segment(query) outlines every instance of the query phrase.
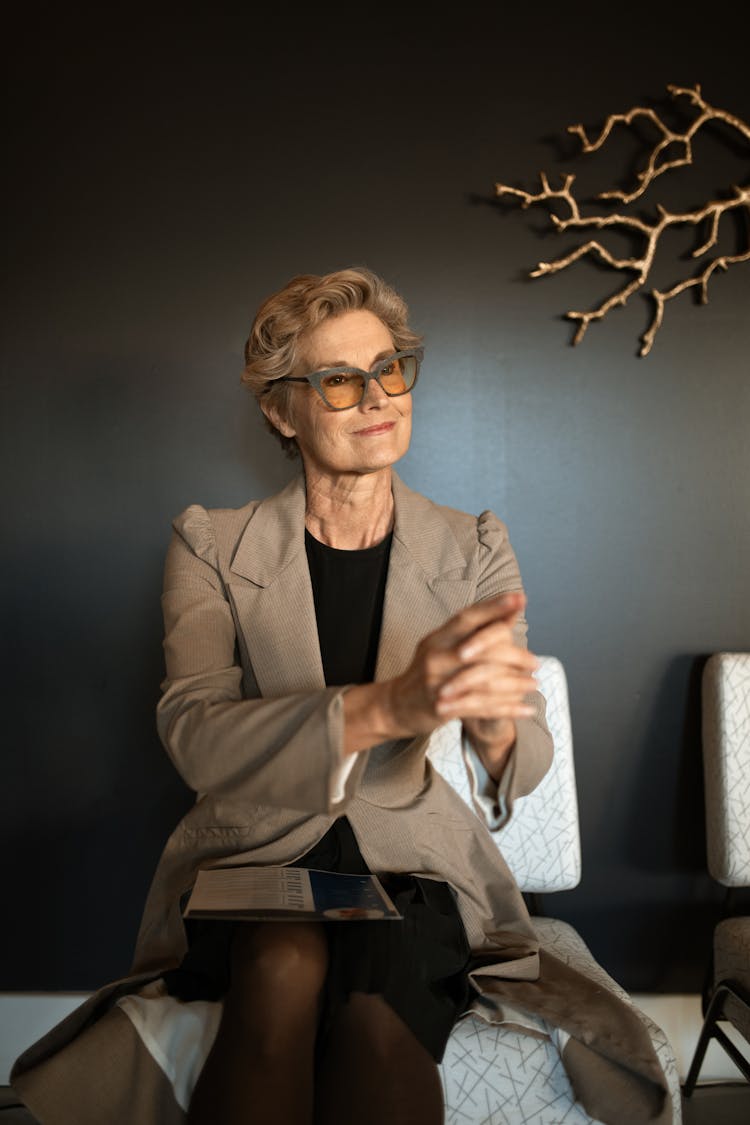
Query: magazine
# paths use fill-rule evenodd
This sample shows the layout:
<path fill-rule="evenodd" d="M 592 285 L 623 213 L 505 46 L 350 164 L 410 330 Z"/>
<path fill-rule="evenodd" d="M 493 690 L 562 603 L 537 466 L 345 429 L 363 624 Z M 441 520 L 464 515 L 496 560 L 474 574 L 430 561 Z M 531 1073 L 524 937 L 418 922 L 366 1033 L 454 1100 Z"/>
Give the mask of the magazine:
<path fill-rule="evenodd" d="M 184 918 L 202 918 L 279 921 L 306 921 L 401 920 L 403 916 L 398 912 L 375 874 L 346 874 L 294 867 L 272 866 L 217 865 L 200 869 L 183 913 Z"/>

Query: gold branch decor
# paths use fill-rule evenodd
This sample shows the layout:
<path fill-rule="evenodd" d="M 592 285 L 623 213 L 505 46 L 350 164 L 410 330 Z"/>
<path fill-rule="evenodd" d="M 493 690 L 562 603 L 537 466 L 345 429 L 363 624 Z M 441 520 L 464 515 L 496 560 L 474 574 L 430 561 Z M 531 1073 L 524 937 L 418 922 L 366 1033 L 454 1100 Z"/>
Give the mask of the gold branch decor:
<path fill-rule="evenodd" d="M 529 276 L 535 278 L 559 272 L 588 254 L 616 270 L 634 275 L 618 291 L 589 311 L 569 311 L 566 318 L 579 322 L 572 343 L 577 345 L 583 338 L 591 322 L 601 320 L 615 307 L 624 306 L 630 296 L 647 283 L 661 235 L 669 228 L 684 224 L 706 224 L 704 241 L 691 253 L 694 259 L 700 258 L 716 245 L 721 218 L 733 211 L 750 221 L 750 184 L 732 186 L 732 198 L 711 201 L 690 211 L 674 213 L 657 203 L 657 217 L 651 221 L 624 213 L 583 215 L 573 192 L 574 174 L 562 175 L 560 188 L 553 189 L 545 172 L 540 172 L 541 190 L 534 194 L 499 182 L 495 184 L 495 197 L 510 196 L 520 199 L 523 210 L 533 204 L 562 205 L 568 216 L 562 219 L 550 209 L 550 218 L 558 232 L 618 228 L 636 236 L 643 248 L 639 256 L 616 257 L 594 238 L 587 240 L 567 255 L 548 262 L 540 262 Z M 704 101 L 700 86 L 684 88 L 669 84 L 667 88 L 672 98 L 687 98 L 698 113 L 683 133 L 674 132 L 653 109 L 637 106 L 625 113 L 608 116 L 598 136 L 592 140 L 582 124 L 570 125 L 567 132 L 579 136 L 584 154 L 602 149 L 616 125 L 631 127 L 637 119 L 646 119 L 656 128 L 659 138 L 649 153 L 644 167 L 637 173 L 635 186 L 629 191 L 614 190 L 600 193 L 595 199 L 628 204 L 639 198 L 656 179 L 671 170 L 691 164 L 693 160 L 692 141 L 699 130 L 709 122 L 721 122 L 733 129 L 750 149 L 750 126 L 737 117 Z M 649 292 L 655 305 L 651 322 L 641 339 L 640 355 L 646 357 L 662 324 L 666 302 L 693 286 L 698 290 L 702 305 L 708 302 L 708 283 L 714 271 L 750 260 L 750 238 L 746 248 L 734 254 L 722 254 L 705 263 L 697 276 L 684 279 L 665 290 L 653 289 Z M 665 154 L 669 146 L 675 146 L 679 154 L 668 160 Z"/>

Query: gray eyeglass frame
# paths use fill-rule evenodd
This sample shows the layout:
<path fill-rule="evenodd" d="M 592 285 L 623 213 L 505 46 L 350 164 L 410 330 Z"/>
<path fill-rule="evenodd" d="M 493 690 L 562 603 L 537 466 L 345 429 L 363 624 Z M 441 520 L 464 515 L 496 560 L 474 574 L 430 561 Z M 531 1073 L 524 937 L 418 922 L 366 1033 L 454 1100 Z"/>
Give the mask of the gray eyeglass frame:
<path fill-rule="evenodd" d="M 352 409 L 360 404 L 366 396 L 370 381 L 374 379 L 388 397 L 399 397 L 410 392 L 416 385 L 424 352 L 422 347 L 395 352 L 378 362 L 373 371 L 368 371 L 349 365 L 343 365 L 317 371 L 300 377 L 286 376 L 270 381 L 265 389 L 266 393 L 279 382 L 307 382 L 311 384 L 329 409 L 338 411 Z M 322 384 L 324 378 L 333 374 L 343 374 L 345 373 L 361 375 L 364 380 L 362 394 L 359 400 L 349 406 L 336 406 L 330 403 L 325 395 Z M 387 391 L 380 380 L 383 369 L 394 360 L 413 357 L 417 363 L 413 382 L 406 390 L 394 393 Z"/>

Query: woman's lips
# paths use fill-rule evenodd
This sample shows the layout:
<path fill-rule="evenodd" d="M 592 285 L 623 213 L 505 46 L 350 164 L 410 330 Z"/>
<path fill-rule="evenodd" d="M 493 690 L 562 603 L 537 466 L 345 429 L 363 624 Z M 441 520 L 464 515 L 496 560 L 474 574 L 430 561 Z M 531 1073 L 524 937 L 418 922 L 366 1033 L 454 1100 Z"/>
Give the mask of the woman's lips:
<path fill-rule="evenodd" d="M 395 427 L 395 422 L 391 421 L 392 422 L 387 422 L 363 429 L 354 431 L 355 435 L 360 436 L 375 436 L 383 433 L 387 433 Z"/>

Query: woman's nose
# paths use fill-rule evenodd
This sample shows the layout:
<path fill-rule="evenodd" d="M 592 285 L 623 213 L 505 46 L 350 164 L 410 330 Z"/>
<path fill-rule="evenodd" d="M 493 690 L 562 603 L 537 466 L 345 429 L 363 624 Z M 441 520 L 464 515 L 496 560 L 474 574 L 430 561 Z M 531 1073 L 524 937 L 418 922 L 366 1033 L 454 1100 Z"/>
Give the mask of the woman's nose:
<path fill-rule="evenodd" d="M 376 378 L 372 377 L 368 381 L 363 398 L 360 405 L 365 408 L 382 404 L 388 400 L 387 395 L 378 382 Z"/>

